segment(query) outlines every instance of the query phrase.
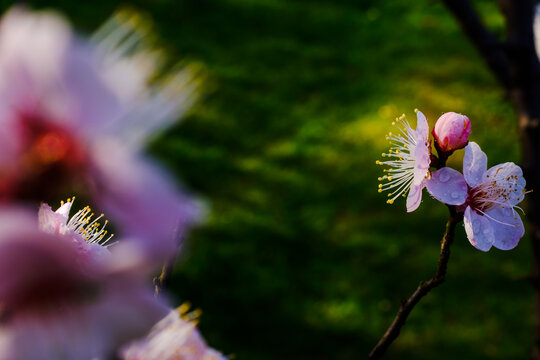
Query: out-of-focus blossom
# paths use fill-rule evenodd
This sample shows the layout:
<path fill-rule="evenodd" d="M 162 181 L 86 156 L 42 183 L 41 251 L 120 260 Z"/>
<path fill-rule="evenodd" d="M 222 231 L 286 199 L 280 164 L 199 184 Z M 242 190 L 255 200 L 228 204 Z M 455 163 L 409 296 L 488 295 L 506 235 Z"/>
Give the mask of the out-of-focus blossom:
<path fill-rule="evenodd" d="M 386 138 L 392 146 L 388 152 L 381 155 L 390 159 L 386 161 L 382 161 L 376 160 L 378 165 L 388 166 L 388 168 L 384 169 L 385 175 L 379 178 L 379 181 L 388 181 L 383 184 L 379 184 L 379 192 L 390 191 L 387 202 L 391 204 L 401 195 L 405 196 L 407 192 L 407 211 L 411 212 L 417 209 L 420 204 L 426 177 L 429 176 L 430 158 L 429 128 L 426 118 L 421 111 L 415 110 L 417 114 L 417 127 L 415 131 L 411 126 L 404 115 L 398 118 L 392 124 L 397 126 L 399 133 L 395 134 L 389 133 Z"/>
<path fill-rule="evenodd" d="M 464 148 L 468 144 L 468 140 L 471 130 L 471 124 L 468 117 L 454 112 L 449 112 L 444 114 L 438 119 L 432 132 L 435 140 L 441 151 L 448 153 L 450 153 L 456 150 Z"/>
<path fill-rule="evenodd" d="M 215 350 L 208 347 L 198 331 L 195 322 L 182 318 L 180 311 L 171 311 L 166 317 L 156 324 L 146 338 L 129 344 L 122 352 L 121 357 L 124 360 L 227 360 L 224 356 Z"/>
<path fill-rule="evenodd" d="M 463 205 L 465 230 L 470 243 L 478 249 L 486 252 L 493 246 L 502 250 L 508 250 L 515 247 L 524 234 L 524 226 L 516 209 L 521 210 L 517 205 L 524 199 L 526 182 L 523 176 L 521 168 L 513 163 L 509 162 L 497 165 L 487 169 L 487 156 L 476 143 L 470 142 L 465 149 L 465 155 L 463 163 L 463 172 L 464 176 L 455 170 L 448 168 L 443 168 L 437 171 L 427 183 L 427 188 L 431 195 L 443 203 L 454 205 Z"/>
<path fill-rule="evenodd" d="M 75 37 L 64 20 L 54 13 L 32 13 L 21 8 L 13 8 L 0 21 L 0 161 L 0 201 L 7 202 L 22 200 L 40 201 L 57 198 L 66 192 L 80 193 L 93 199 L 100 208 L 104 209 L 125 236 L 143 240 L 144 251 L 159 262 L 175 251 L 177 239 L 191 222 L 199 217 L 199 209 L 190 197 L 177 190 L 175 184 L 158 166 L 142 155 L 142 151 L 149 138 L 179 118 L 192 103 L 196 80 L 189 70 L 183 69 L 159 77 L 162 60 L 161 53 L 153 47 L 143 20 L 133 14 L 121 13 L 104 25 L 90 42 Z"/>
<path fill-rule="evenodd" d="M 0 360 L 21 359 L 30 360 L 53 359 L 78 360 L 83 359 L 106 359 L 111 357 L 121 345 L 140 337 L 157 321 L 167 313 L 167 308 L 162 301 L 154 297 L 152 289 L 147 285 L 148 277 L 132 268 L 119 268 L 114 251 L 108 255 L 108 250 L 97 244 L 95 235 L 101 231 L 93 225 L 78 220 L 76 215 L 66 222 L 67 205 L 54 212 L 44 204 L 40 210 L 39 223 L 36 214 L 24 210 L 7 207 L 0 209 L 0 273 L 3 277 L 0 284 Z"/>

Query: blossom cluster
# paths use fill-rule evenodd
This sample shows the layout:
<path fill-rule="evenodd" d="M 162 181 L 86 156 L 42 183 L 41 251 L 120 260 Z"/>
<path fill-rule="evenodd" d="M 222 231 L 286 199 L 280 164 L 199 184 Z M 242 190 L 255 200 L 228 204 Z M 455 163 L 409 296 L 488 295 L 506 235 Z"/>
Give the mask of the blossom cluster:
<path fill-rule="evenodd" d="M 201 209 L 195 197 L 178 188 L 168 174 L 143 152 L 150 138 L 178 119 L 188 109 L 196 94 L 197 76 L 186 67 L 164 74 L 162 52 L 148 39 L 149 24 L 134 12 L 123 12 L 113 17 L 90 40 L 77 36 L 61 16 L 50 12 L 36 13 L 17 7 L 8 11 L 0 21 L 0 197 L 0 360 L 21 359 L 129 359 L 198 360 L 225 359 L 220 353 L 207 347 L 193 321 L 174 310 L 163 294 L 155 295 L 151 279 L 165 263 L 173 259 L 188 228 L 201 219 Z M 89 206 L 74 211 L 75 194 L 108 214 L 94 214 Z M 68 196 L 55 210 L 45 203 Z"/>
<path fill-rule="evenodd" d="M 470 243 L 479 250 L 487 251 L 493 246 L 502 250 L 508 250 L 515 247 L 524 234 L 524 227 L 518 212 L 523 210 L 517 205 L 524 199 L 526 182 L 520 167 L 513 163 L 509 162 L 487 168 L 487 156 L 475 142 L 468 142 L 472 124 L 467 116 L 451 112 L 443 114 L 437 121 L 431 133 L 433 137 L 433 146 L 429 136 L 430 132 L 427 120 L 423 113 L 417 110 L 417 126 L 414 130 L 404 115 L 396 119 L 398 134 L 389 133 L 386 138 L 392 145 L 388 153 L 383 153 L 384 161 L 377 160 L 376 163 L 385 167 L 383 176 L 379 178 L 379 192 L 389 191 L 387 202 L 391 204 L 400 196 L 407 197 L 407 211 L 411 212 L 417 209 L 421 202 L 423 189 L 426 188 L 430 195 L 443 203 L 454 207 L 457 212 L 463 214 L 465 230 Z M 464 148 L 463 173 L 446 166 L 446 161 L 455 151 Z M 436 154 L 431 150 L 434 146 Z"/>

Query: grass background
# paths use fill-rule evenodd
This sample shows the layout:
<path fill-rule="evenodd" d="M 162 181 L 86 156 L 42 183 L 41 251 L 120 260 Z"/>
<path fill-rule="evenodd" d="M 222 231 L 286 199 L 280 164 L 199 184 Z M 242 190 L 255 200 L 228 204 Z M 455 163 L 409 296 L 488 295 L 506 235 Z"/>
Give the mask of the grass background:
<path fill-rule="evenodd" d="M 472 122 L 471 140 L 477 141 L 488 155 L 490 165 L 519 159 L 515 115 L 504 95 L 443 5 L 439 1 L 312 0 L 140 0 L 129 3 L 154 19 L 154 29 L 172 58 L 185 58 L 202 63 L 207 75 L 204 96 L 184 120 L 151 145 L 151 151 L 190 189 L 204 198 L 212 208 L 207 222 L 192 233 L 174 270 L 172 293 L 176 302 L 189 301 L 203 312 L 200 327 L 209 344 L 238 359 L 363 359 L 391 322 L 402 297 L 407 297 L 421 280 L 429 278 L 435 270 L 447 209 L 426 196 L 419 210 L 407 215 L 404 200 L 389 206 L 376 190 L 381 169 L 374 163 L 387 148 L 384 134 L 391 130 L 392 119 L 404 112 L 414 120 L 414 107 L 424 111 L 432 125 L 443 112 L 454 111 L 468 115 Z M 388 353 L 388 359 L 503 359 L 527 357 L 532 337 L 532 290 L 523 279 L 531 268 L 529 241 L 525 238 L 514 251 L 482 253 L 470 246 L 460 225 L 453 248 L 446 283 L 423 300 L 413 312 L 401 334 Z M 27 4 L 61 10 L 81 32 L 92 32 L 123 2 L 31 1 Z M 474 1 L 488 27 L 498 34 L 503 34 L 504 21 L 491 1 Z M 461 171 L 460 153 L 449 163 Z M 1 2 L 5 10 L 11 3 Z"/>

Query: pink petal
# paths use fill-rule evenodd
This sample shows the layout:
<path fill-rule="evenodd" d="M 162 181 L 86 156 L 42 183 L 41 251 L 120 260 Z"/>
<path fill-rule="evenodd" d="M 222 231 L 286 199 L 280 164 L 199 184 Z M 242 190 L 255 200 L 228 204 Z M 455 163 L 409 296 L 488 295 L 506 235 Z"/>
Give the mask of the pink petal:
<path fill-rule="evenodd" d="M 419 206 L 421 202 L 422 195 L 422 191 L 424 187 L 424 183 L 419 184 L 421 185 L 411 185 L 406 202 L 407 212 L 411 212 L 417 209 Z"/>
<path fill-rule="evenodd" d="M 431 178 L 426 181 L 426 186 L 429 193 L 436 199 L 448 205 L 460 205 L 466 202 L 467 194 L 467 184 L 462 174 L 451 168 L 445 167 L 431 174 Z"/>
<path fill-rule="evenodd" d="M 425 116 L 421 111 L 417 111 L 417 127 L 416 131 L 419 139 L 426 142 L 429 136 L 429 128 L 427 120 Z"/>
<path fill-rule="evenodd" d="M 470 187 L 474 187 L 479 184 L 482 179 L 483 174 L 486 172 L 487 166 L 487 157 L 486 155 L 475 142 L 470 142 L 465 148 L 465 154 L 463 162 L 463 172 L 465 179 L 467 183 Z"/>
<path fill-rule="evenodd" d="M 524 236 L 524 227 L 520 217 L 515 210 L 509 207 L 501 208 L 503 207 L 496 207 L 486 212 L 486 216 L 491 217 L 490 221 L 494 231 L 494 241 L 493 246 L 502 250 L 510 250 L 517 246 L 518 242 Z"/>
<path fill-rule="evenodd" d="M 477 213 L 468 206 L 464 214 L 464 222 L 466 233 L 470 243 L 476 248 L 482 251 L 488 251 L 494 243 L 494 230 L 492 226 L 492 222 L 486 217 Z"/>
<path fill-rule="evenodd" d="M 118 143 L 103 141 L 94 149 L 95 171 L 94 177 L 99 180 L 95 192 L 97 196 L 96 201 L 108 216 L 123 230 L 122 234 L 137 240 L 144 249 L 148 258 L 162 262 L 174 255 L 178 247 L 180 239 L 186 232 L 190 224 L 199 219 L 201 214 L 200 208 L 194 202 L 192 198 L 178 190 L 171 179 L 160 168 L 149 162 L 141 161 Z"/>

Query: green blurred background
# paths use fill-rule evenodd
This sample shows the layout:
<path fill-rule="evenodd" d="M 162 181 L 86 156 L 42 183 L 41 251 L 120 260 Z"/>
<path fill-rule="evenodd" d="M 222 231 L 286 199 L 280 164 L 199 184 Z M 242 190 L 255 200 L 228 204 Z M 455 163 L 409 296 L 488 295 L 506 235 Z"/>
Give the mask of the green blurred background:
<path fill-rule="evenodd" d="M 409 296 L 420 280 L 430 278 L 435 269 L 447 212 L 446 207 L 425 196 L 420 210 L 407 215 L 404 200 L 387 206 L 385 194 L 377 194 L 380 153 L 388 149 L 383 135 L 390 130 L 393 118 L 405 112 L 414 123 L 414 107 L 424 111 L 432 125 L 443 112 L 454 111 L 468 115 L 472 123 L 471 139 L 479 143 L 488 155 L 490 165 L 520 159 L 513 108 L 440 1 L 309 0 L 141 0 L 128 3 L 154 19 L 155 30 L 172 58 L 185 58 L 203 64 L 206 73 L 205 94 L 185 119 L 150 146 L 152 152 L 190 189 L 208 201 L 211 211 L 207 222 L 192 233 L 175 268 L 171 290 L 178 304 L 186 300 L 203 311 L 200 328 L 210 345 L 238 359 L 364 359 L 394 317 L 400 298 Z M 532 290 L 525 280 L 531 266 L 529 241 L 525 238 L 514 251 L 482 253 L 470 246 L 460 225 L 453 248 L 446 283 L 421 301 L 388 354 L 388 359 L 495 359 L 526 358 L 532 342 Z M 32 7 L 60 9 L 81 32 L 90 33 L 124 2 L 27 1 Z M 501 36 L 505 25 L 493 1 L 474 1 L 488 27 Z M 450 164 L 461 170 L 460 155 L 455 156 Z M 11 4 L 3 1 L 3 10 Z"/>

